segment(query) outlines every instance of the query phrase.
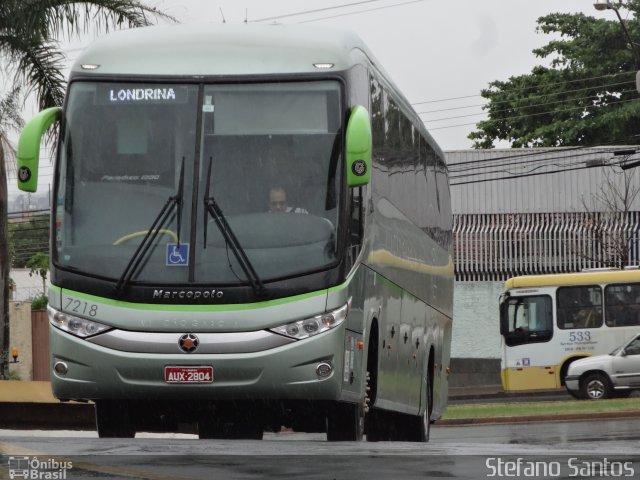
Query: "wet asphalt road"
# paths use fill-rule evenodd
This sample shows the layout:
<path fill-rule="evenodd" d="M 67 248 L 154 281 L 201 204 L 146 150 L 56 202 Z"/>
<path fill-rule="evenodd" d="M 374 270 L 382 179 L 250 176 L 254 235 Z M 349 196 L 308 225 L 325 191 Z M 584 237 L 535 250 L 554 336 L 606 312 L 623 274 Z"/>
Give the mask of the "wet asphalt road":
<path fill-rule="evenodd" d="M 632 420 L 600 421 L 595 418 L 591 421 L 445 427 L 433 427 L 429 444 L 379 442 L 326 442 L 323 434 L 306 434 L 290 433 L 266 434 L 263 441 L 198 440 L 194 435 L 162 435 L 140 434 L 133 440 L 98 439 L 95 432 L 45 431 L 18 431 L 0 430 L 0 478 L 9 478 L 8 456 L 44 460 L 44 466 L 69 465 L 65 478 L 70 480 L 104 478 L 177 479 L 253 479 L 263 478 L 374 479 L 444 478 L 452 479 L 512 478 L 640 478 L 640 419 Z M 517 475 L 507 475 L 512 467 Z"/>

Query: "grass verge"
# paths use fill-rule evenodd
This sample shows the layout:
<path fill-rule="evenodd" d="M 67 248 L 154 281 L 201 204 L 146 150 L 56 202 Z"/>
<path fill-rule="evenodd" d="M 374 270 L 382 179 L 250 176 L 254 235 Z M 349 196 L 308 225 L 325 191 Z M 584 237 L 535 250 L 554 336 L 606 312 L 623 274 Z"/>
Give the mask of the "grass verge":
<path fill-rule="evenodd" d="M 447 407 L 443 419 L 462 419 L 504 417 L 517 417 L 543 415 L 547 416 L 571 414 L 596 414 L 606 412 L 640 411 L 640 397 L 592 401 L 569 400 L 565 401 L 525 402 L 478 404 L 451 405 Z"/>

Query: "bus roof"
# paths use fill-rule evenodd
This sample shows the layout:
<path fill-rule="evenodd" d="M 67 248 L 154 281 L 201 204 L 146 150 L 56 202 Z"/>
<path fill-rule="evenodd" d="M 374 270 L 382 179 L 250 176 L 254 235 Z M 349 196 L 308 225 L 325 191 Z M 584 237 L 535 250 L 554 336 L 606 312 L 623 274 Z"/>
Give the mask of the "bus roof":
<path fill-rule="evenodd" d="M 526 288 L 552 286 L 563 286 L 593 284 L 621 283 L 632 282 L 640 282 L 640 269 L 629 269 L 627 270 L 613 270 L 591 271 L 575 273 L 540 275 L 520 276 L 511 278 L 506 281 L 504 286 L 505 290 L 517 288 Z"/>
<path fill-rule="evenodd" d="M 364 54 L 373 62 L 373 58 L 364 44 L 356 34 L 340 30 L 296 25 L 224 24 L 214 25 L 177 25 L 148 27 L 117 31 L 98 39 L 80 54 L 72 68 L 73 73 L 90 73 L 112 75 L 156 75 L 185 76 L 234 75 L 316 73 L 322 71 L 313 64 L 335 64 L 328 72 L 348 69 Z M 99 66 L 90 70 L 82 65 Z"/>

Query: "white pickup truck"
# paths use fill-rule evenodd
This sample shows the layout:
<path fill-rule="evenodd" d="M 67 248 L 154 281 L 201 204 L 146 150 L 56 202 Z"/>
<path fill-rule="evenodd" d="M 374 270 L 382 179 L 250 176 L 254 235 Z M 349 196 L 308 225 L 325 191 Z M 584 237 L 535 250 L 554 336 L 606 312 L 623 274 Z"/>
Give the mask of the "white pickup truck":
<path fill-rule="evenodd" d="M 595 400 L 616 397 L 628 396 L 634 389 L 640 389 L 640 334 L 636 334 L 629 341 L 608 354 L 589 357 L 577 360 L 570 365 L 565 378 L 565 386 L 569 393 L 576 398 Z"/>

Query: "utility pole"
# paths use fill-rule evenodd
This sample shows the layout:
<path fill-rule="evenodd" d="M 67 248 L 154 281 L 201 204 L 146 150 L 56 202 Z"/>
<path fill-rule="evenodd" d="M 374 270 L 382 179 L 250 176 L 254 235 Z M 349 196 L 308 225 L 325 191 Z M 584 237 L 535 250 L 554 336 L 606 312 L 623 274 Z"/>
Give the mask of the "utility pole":
<path fill-rule="evenodd" d="M 593 3 L 595 9 L 600 11 L 609 9 L 614 11 L 617 16 L 622 29 L 626 37 L 633 54 L 635 62 L 636 67 L 639 71 L 640 74 L 640 56 L 636 47 L 636 45 L 631 38 L 627 28 L 618 10 L 610 0 L 596 0 L 594 4 Z"/>

